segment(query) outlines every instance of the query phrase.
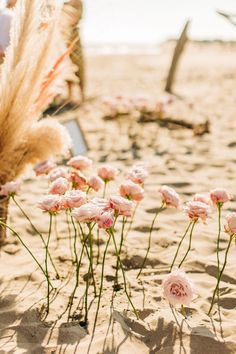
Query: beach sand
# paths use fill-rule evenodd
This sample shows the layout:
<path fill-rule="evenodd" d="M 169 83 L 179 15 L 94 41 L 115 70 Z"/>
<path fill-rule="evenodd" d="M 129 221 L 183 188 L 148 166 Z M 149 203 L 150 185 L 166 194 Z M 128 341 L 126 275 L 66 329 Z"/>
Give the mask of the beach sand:
<path fill-rule="evenodd" d="M 231 248 L 228 264 L 221 285 L 221 295 L 219 306 L 215 305 L 211 319 L 206 315 L 216 280 L 216 258 L 217 212 L 213 213 L 207 226 L 199 222 L 196 227 L 193 240 L 193 248 L 183 267 L 195 284 L 197 296 L 187 311 L 188 316 L 185 320 L 178 309 L 174 310 L 162 296 L 161 282 L 167 274 L 178 242 L 189 221 L 183 212 L 169 208 L 160 214 L 154 230 L 151 251 L 141 278 L 137 281 L 136 276 L 147 246 L 149 226 L 160 201 L 157 191 L 160 185 L 166 184 L 176 189 L 185 203 L 195 192 L 207 192 L 217 186 L 227 188 L 230 193 L 235 194 L 236 153 L 236 103 L 235 83 L 236 79 L 236 45 L 217 43 L 189 43 L 183 55 L 176 78 L 175 93 L 182 97 L 180 108 L 178 103 L 172 103 L 177 117 L 190 120 L 197 116 L 210 121 L 210 134 L 195 137 L 192 131 L 184 128 L 172 130 L 159 126 L 155 123 L 139 124 L 126 118 L 115 121 L 102 120 L 101 96 L 116 94 L 128 95 L 145 94 L 154 98 L 162 95 L 173 48 L 173 43 L 164 43 L 158 55 L 87 56 L 87 93 L 89 100 L 82 108 L 65 114 L 62 119 L 79 117 L 90 148 L 89 155 L 98 165 L 106 161 L 125 171 L 134 163 L 140 160 L 147 164 L 150 174 L 145 187 L 146 195 L 137 211 L 132 230 L 127 239 L 123 257 L 133 301 L 140 314 L 140 319 L 136 320 L 135 316 L 128 305 L 123 290 L 113 294 L 113 307 L 111 303 L 115 258 L 112 247 L 109 252 L 105 272 L 104 292 L 96 328 L 93 334 L 93 323 L 96 307 L 96 301 L 91 304 L 88 332 L 79 325 L 79 314 L 73 322 L 67 322 L 66 314 L 58 319 L 65 309 L 73 286 L 73 277 L 71 265 L 68 259 L 68 234 L 66 220 L 61 216 L 58 225 L 60 240 L 57 248 L 54 234 L 51 245 L 59 272 L 66 280 L 61 292 L 52 302 L 50 314 L 45 322 L 41 321 L 39 311 L 45 301 L 46 285 L 43 277 L 24 249 L 9 235 L 9 243 L 1 252 L 0 283 L 0 353 L 39 353 L 144 354 L 164 353 L 221 354 L 236 353 L 236 271 L 234 263 L 235 245 Z M 23 184 L 22 192 L 18 199 L 37 227 L 43 232 L 48 230 L 48 217 L 34 206 L 47 189 L 48 183 L 46 178 L 34 178 L 30 172 Z M 11 201 L 9 221 L 42 261 L 44 256 L 40 241 L 15 205 Z M 224 207 L 223 216 L 230 210 L 236 211 L 235 198 Z M 75 308 L 79 303 L 85 287 L 82 282 L 75 301 Z M 225 249 L 228 236 L 222 232 L 221 250 Z M 98 275 L 101 271 L 100 264 L 96 270 Z M 82 275 L 87 271 L 83 264 Z M 111 185 L 111 190 L 115 191 L 115 185 Z M 102 235 L 103 242 L 107 236 Z"/>

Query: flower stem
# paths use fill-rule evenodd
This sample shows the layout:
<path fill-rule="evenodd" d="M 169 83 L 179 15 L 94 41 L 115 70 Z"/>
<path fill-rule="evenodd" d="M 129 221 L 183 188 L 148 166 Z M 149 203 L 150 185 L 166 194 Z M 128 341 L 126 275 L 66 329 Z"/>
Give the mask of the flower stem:
<path fill-rule="evenodd" d="M 71 230 L 69 220 L 69 213 L 67 209 L 66 212 L 66 220 L 68 228 L 69 242 L 70 251 L 71 255 L 72 264 L 74 263 L 74 259 L 73 250 L 72 241 Z"/>
<path fill-rule="evenodd" d="M 161 205 L 159 208 L 158 208 L 156 213 L 151 224 L 150 230 L 149 232 L 148 247 L 143 261 L 139 272 L 136 278 L 140 278 L 139 277 L 141 274 L 145 265 L 150 249 L 151 245 L 151 240 L 152 234 L 156 219 L 159 214 L 164 208 L 165 203 L 163 201 Z"/>
<path fill-rule="evenodd" d="M 48 237 L 45 250 L 46 250 L 45 259 L 45 269 L 47 281 L 47 307 L 46 312 L 48 315 L 49 311 L 50 301 L 49 302 L 50 294 L 50 280 L 48 268 L 48 256 L 49 250 L 48 252 L 52 228 L 52 220 L 53 216 L 50 212 L 49 216 L 50 216 L 49 226 Z"/>
<path fill-rule="evenodd" d="M 216 249 L 217 255 L 217 268 L 218 276 L 219 278 L 220 270 L 220 254 L 219 256 L 220 248 L 220 244 L 221 228 L 221 215 L 222 207 L 222 203 L 218 203 L 217 205 L 218 211 L 218 228 L 217 245 L 217 251 Z"/>
<path fill-rule="evenodd" d="M 55 213 L 54 218 L 54 228 L 56 236 L 56 243 L 57 241 L 56 246 L 57 249 L 59 246 L 59 240 L 60 240 L 58 232 L 57 221 L 57 216 Z"/>
<path fill-rule="evenodd" d="M 106 181 L 104 181 L 104 186 L 102 198 L 105 198 L 107 185 L 108 182 Z"/>
<path fill-rule="evenodd" d="M 99 264 L 100 256 L 100 230 L 101 229 L 97 228 L 97 265 Z"/>
<path fill-rule="evenodd" d="M 181 238 L 181 239 L 178 246 L 174 257 L 170 268 L 170 272 L 171 272 L 174 265 L 175 261 L 177 257 L 181 246 L 190 228 L 192 224 L 192 221 L 189 222 L 191 223 L 189 223 L 187 228 L 186 228 L 185 232 Z"/>
<path fill-rule="evenodd" d="M 21 206 L 16 200 L 14 196 L 13 194 L 12 199 L 21 212 L 28 221 L 33 229 L 39 236 L 44 246 L 45 247 L 46 247 L 46 243 L 42 235 L 32 222 L 28 215 L 26 213 Z M 57 270 L 54 262 L 50 253 L 49 251 L 49 254 L 48 254 L 52 265 L 56 274 L 56 278 L 59 279 L 60 279 L 60 276 Z"/>
<path fill-rule="evenodd" d="M 185 305 L 181 305 L 181 314 L 182 314 L 185 319 L 186 317 L 186 310 L 184 306 Z"/>
<path fill-rule="evenodd" d="M 18 239 L 23 246 L 28 252 L 39 267 L 43 273 L 47 280 L 47 278 L 46 273 L 42 266 L 31 251 L 25 243 L 17 232 L 12 228 L 8 225 L 1 221 L 0 220 L 0 225 L 4 226 L 5 227 L 11 231 Z M 52 289 L 54 288 L 50 281 L 50 285 Z"/>
<path fill-rule="evenodd" d="M 124 287 L 125 293 L 131 306 L 132 306 L 134 312 L 138 320 L 139 318 L 139 316 L 137 311 L 135 307 L 134 306 L 127 289 L 127 286 L 125 273 L 122 262 L 119 255 L 118 249 L 115 238 L 114 234 L 112 229 L 109 229 L 111 230 L 107 231 L 109 235 L 111 234 L 115 248 L 116 255 L 119 260 L 119 264 L 122 272 L 124 283 Z"/>
<path fill-rule="evenodd" d="M 127 220 L 127 218 L 125 217 L 123 217 L 122 224 L 121 236 L 119 248 L 119 258 L 121 255 L 124 239 L 124 231 Z M 117 257 L 116 270 L 115 279 L 115 283 L 118 284 L 118 277 L 119 265 L 119 261 Z"/>
<path fill-rule="evenodd" d="M 132 218 L 129 225 L 128 229 L 126 233 L 125 238 L 126 239 L 128 235 L 131 230 L 133 224 L 134 218 L 138 208 L 139 204 L 140 203 L 136 203 L 133 213 Z"/>
<path fill-rule="evenodd" d="M 192 224 L 191 231 L 190 229 L 189 243 L 188 248 L 184 256 L 179 265 L 179 269 L 181 267 L 187 256 L 190 250 L 191 250 L 192 238 L 194 228 L 197 222 L 197 220 L 194 220 Z"/>
<path fill-rule="evenodd" d="M 88 224 L 89 232 L 89 236 L 88 240 L 89 242 L 89 253 L 90 267 L 91 273 L 93 280 L 94 291 L 94 295 L 95 297 L 97 296 L 96 285 L 94 273 L 93 260 L 93 238 L 92 231 L 94 226 L 91 225 L 91 223 Z"/>
<path fill-rule="evenodd" d="M 110 233 L 105 247 L 105 249 L 103 255 L 102 265 L 101 278 L 100 291 L 99 289 L 98 301 L 96 313 L 94 323 L 94 328 L 93 332 L 95 330 L 97 319 L 99 311 L 101 298 L 103 287 L 104 272 L 106 256 L 109 244 L 111 238 L 111 234 Z"/>
<path fill-rule="evenodd" d="M 69 299 L 69 302 L 67 308 L 69 308 L 68 315 L 68 320 L 69 320 L 71 312 L 72 307 L 73 305 L 75 294 L 79 284 L 79 280 L 80 270 L 81 265 L 84 252 L 84 248 L 86 247 L 86 244 L 88 236 L 83 241 L 80 257 L 77 263 L 76 264 L 76 279 L 74 288 L 71 295 Z"/>
<path fill-rule="evenodd" d="M 227 263 L 227 259 L 229 251 L 232 241 L 235 236 L 235 234 L 232 234 L 230 237 L 225 253 L 225 256 L 223 265 L 218 277 L 216 286 L 214 290 L 210 308 L 208 312 L 208 314 L 209 316 L 211 312 L 214 305 L 215 297 L 218 291 L 221 279 L 225 268 Z"/>

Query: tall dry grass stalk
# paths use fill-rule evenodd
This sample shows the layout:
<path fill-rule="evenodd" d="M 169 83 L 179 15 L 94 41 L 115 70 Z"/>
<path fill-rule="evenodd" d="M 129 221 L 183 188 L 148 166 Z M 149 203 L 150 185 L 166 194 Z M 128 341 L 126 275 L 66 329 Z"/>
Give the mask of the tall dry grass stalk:
<path fill-rule="evenodd" d="M 59 22 L 62 6 L 58 0 L 50 0 L 50 6 L 48 0 L 18 0 L 13 16 L 10 38 L 10 44 L 6 52 L 5 59 L 0 68 L 0 160 L 1 164 L 0 175 L 0 184 L 16 179 L 25 169 L 28 165 L 58 154 L 65 154 L 68 150 L 70 142 L 68 135 L 62 126 L 51 118 L 40 120 L 42 111 L 60 90 L 68 75 L 73 75 L 73 69 L 67 54 L 66 48 L 59 32 Z M 0 233 L 0 244 L 3 237 Z"/>
<path fill-rule="evenodd" d="M 75 45 L 70 55 L 72 61 L 76 67 L 76 74 L 81 92 L 81 96 L 83 100 L 84 95 L 85 79 L 85 66 L 82 45 L 80 35 L 80 27 L 79 27 L 83 12 L 83 5 L 81 0 L 70 0 L 69 2 L 64 4 L 62 13 L 61 28 L 63 37 L 68 45 L 75 40 Z"/>

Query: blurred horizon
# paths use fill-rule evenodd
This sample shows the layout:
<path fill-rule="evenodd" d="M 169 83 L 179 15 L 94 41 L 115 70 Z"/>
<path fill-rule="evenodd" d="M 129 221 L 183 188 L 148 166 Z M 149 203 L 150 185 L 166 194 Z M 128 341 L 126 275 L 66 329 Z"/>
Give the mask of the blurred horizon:
<path fill-rule="evenodd" d="M 84 16 L 81 24 L 84 47 L 89 48 L 100 49 L 108 52 L 114 50 L 123 51 L 127 51 L 144 46 L 148 49 L 157 49 L 160 44 L 169 39 L 177 39 L 186 21 L 191 19 L 191 24 L 189 30 L 189 37 L 193 40 L 217 40 L 236 41 L 236 28 L 225 19 L 215 12 L 218 10 L 228 13 L 236 13 L 236 5 L 235 0 L 198 0 L 197 2 L 186 0 L 167 0 L 164 2 L 160 0 L 84 0 Z"/>

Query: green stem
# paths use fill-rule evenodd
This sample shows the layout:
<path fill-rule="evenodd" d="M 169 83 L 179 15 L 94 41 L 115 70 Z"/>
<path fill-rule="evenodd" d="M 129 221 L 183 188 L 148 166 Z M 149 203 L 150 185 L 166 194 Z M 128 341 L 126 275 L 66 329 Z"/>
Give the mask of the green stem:
<path fill-rule="evenodd" d="M 220 244 L 221 228 L 221 216 L 222 204 L 220 203 L 217 204 L 218 212 L 218 228 L 217 245 L 217 251 L 216 249 L 217 255 L 217 268 L 218 276 L 219 278 L 220 270 L 220 254 L 219 256 L 220 248 Z"/>
<path fill-rule="evenodd" d="M 71 230 L 69 220 L 69 212 L 70 211 L 66 210 L 66 220 L 68 228 L 69 242 L 69 244 L 71 256 L 72 263 L 74 263 L 73 247 L 72 242 Z"/>
<path fill-rule="evenodd" d="M 101 298 L 103 287 L 104 272 L 105 266 L 105 261 L 108 248 L 111 237 L 111 234 L 109 234 L 109 237 L 107 241 L 103 256 L 102 265 L 101 278 L 100 291 L 99 289 L 98 301 L 96 313 L 94 322 L 93 333 L 95 330 L 96 324 L 100 306 Z"/>
<path fill-rule="evenodd" d="M 124 283 L 124 287 L 125 293 L 131 306 L 132 306 L 134 312 L 138 320 L 139 318 L 139 316 L 137 311 L 135 307 L 134 306 L 127 289 L 127 286 L 125 273 L 122 262 L 119 255 L 118 249 L 115 238 L 113 231 L 113 230 L 109 229 L 111 230 L 107 231 L 109 235 L 111 234 L 115 248 L 116 255 L 119 260 L 119 264 L 122 272 Z"/>
<path fill-rule="evenodd" d="M 26 213 L 21 206 L 16 200 L 14 196 L 12 196 L 12 199 L 21 212 L 28 221 L 33 229 L 39 236 L 44 246 L 45 247 L 46 247 L 46 243 L 42 235 L 32 222 L 28 215 Z M 54 262 L 50 253 L 49 251 L 49 255 L 50 261 L 53 267 L 56 274 L 56 278 L 59 279 L 60 279 L 60 276 L 57 270 Z"/>
<path fill-rule="evenodd" d="M 161 206 L 158 208 L 156 213 L 151 224 L 150 230 L 149 232 L 148 247 L 142 264 L 139 272 L 137 276 L 138 279 L 141 274 L 145 265 L 150 249 L 151 245 L 151 240 L 152 234 L 156 219 L 159 214 L 163 209 L 165 204 L 166 203 L 162 202 Z"/>
<path fill-rule="evenodd" d="M 59 244 L 59 239 L 60 241 L 59 237 L 57 223 L 57 216 L 55 213 L 54 218 L 54 228 L 56 236 L 56 240 L 57 244 L 56 243 L 56 248 L 58 248 Z"/>
<path fill-rule="evenodd" d="M 94 291 L 94 295 L 95 297 L 97 296 L 96 285 L 94 273 L 93 260 L 93 238 L 92 231 L 94 226 L 91 226 L 91 223 L 88 224 L 89 232 L 89 252 L 89 258 L 91 267 L 91 273 L 93 280 Z"/>
<path fill-rule="evenodd" d="M 100 256 L 100 230 L 101 229 L 97 228 L 97 265 L 99 264 Z"/>
<path fill-rule="evenodd" d="M 181 239 L 178 246 L 174 257 L 170 268 L 170 272 L 171 272 L 174 265 L 175 261 L 177 257 L 181 246 L 190 228 L 192 224 L 192 221 L 189 222 L 191 223 L 189 223 L 187 228 L 186 228 L 185 232 L 181 238 Z"/>
<path fill-rule="evenodd" d="M 235 234 L 234 234 L 232 235 L 231 235 L 225 252 L 225 256 L 223 266 L 220 272 L 218 277 L 216 286 L 214 290 L 210 308 L 208 312 L 208 314 L 209 316 L 211 312 L 214 305 L 215 297 L 218 292 L 219 287 L 222 276 L 227 263 L 227 259 L 229 251 L 232 241 L 235 236 Z"/>
<path fill-rule="evenodd" d="M 50 212 L 49 217 L 50 215 L 49 229 L 48 233 L 48 237 L 45 250 L 46 250 L 45 259 L 45 269 L 47 280 L 47 308 L 46 312 L 47 314 L 49 313 L 50 299 L 50 280 L 48 268 L 48 256 L 49 250 L 48 252 L 52 228 L 52 220 L 53 216 Z"/>
<path fill-rule="evenodd" d="M 81 265 L 84 251 L 84 249 L 86 246 L 86 244 L 88 236 L 83 241 L 80 257 L 78 263 L 76 265 L 76 279 L 74 288 L 70 297 L 69 302 L 67 308 L 68 309 L 69 307 L 68 316 L 68 321 L 69 319 L 71 314 L 71 310 L 73 305 L 75 294 L 79 284 L 79 278 Z"/>
<path fill-rule="evenodd" d="M 107 185 L 108 182 L 106 181 L 104 181 L 104 188 L 102 198 L 105 198 Z"/>
<path fill-rule="evenodd" d="M 127 218 L 125 217 L 123 217 L 122 224 L 121 236 L 119 248 L 118 253 L 119 251 L 119 256 L 121 256 L 122 250 L 124 239 L 124 231 L 127 220 Z M 115 279 L 115 283 L 118 284 L 118 277 L 119 265 L 119 261 L 117 257 L 116 270 Z"/>
<path fill-rule="evenodd" d="M 22 245 L 28 252 L 39 267 L 43 273 L 47 280 L 47 278 L 46 273 L 42 266 L 31 251 L 24 242 L 18 233 L 12 228 L 6 224 L 4 222 L 0 221 L 0 225 L 4 226 L 5 227 L 11 231 L 18 239 Z M 54 288 L 50 281 L 50 285 L 52 289 Z"/>
<path fill-rule="evenodd" d="M 185 305 L 181 305 L 181 314 L 182 314 L 185 319 L 186 317 L 186 310 L 184 306 Z"/>
<path fill-rule="evenodd" d="M 129 225 L 128 229 L 126 233 L 125 238 L 126 239 L 128 235 L 131 230 L 133 224 L 134 218 L 138 208 L 139 204 L 140 203 L 136 203 L 132 217 L 132 218 Z"/>
<path fill-rule="evenodd" d="M 179 265 L 179 267 L 180 269 L 187 256 L 190 250 L 191 250 L 192 238 L 194 228 L 197 222 L 197 220 L 193 220 L 195 221 L 192 223 L 191 231 L 190 229 L 189 243 L 188 248 L 182 260 Z"/>

